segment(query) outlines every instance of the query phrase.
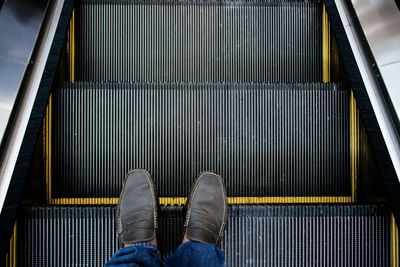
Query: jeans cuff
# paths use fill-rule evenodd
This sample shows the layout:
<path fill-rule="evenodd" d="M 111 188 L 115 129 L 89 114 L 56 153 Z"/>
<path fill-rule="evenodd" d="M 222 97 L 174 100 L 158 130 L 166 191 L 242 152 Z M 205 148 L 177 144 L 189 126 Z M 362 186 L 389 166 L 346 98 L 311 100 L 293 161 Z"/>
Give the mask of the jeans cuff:
<path fill-rule="evenodd" d="M 153 243 L 147 242 L 139 242 L 141 243 L 136 243 L 131 246 L 137 246 L 146 247 L 153 248 L 158 250 L 158 249 Z"/>

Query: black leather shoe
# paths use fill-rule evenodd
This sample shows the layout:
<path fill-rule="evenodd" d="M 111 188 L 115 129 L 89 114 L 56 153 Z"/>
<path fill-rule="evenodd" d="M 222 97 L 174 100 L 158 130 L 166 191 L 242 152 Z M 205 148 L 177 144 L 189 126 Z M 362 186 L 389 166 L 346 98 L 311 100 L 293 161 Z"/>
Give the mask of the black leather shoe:
<path fill-rule="evenodd" d="M 155 185 L 149 173 L 144 170 L 133 170 L 127 174 L 122 189 L 118 205 L 117 216 L 117 226 L 120 245 L 134 243 L 151 241 L 156 235 L 158 227 L 158 200 Z"/>
<path fill-rule="evenodd" d="M 190 240 L 205 243 L 213 243 L 219 245 L 224 233 L 224 231 L 227 221 L 228 212 L 226 196 L 226 189 L 221 177 L 215 173 L 205 172 L 197 179 L 190 196 L 187 207 L 186 219 L 184 224 L 186 237 Z"/>

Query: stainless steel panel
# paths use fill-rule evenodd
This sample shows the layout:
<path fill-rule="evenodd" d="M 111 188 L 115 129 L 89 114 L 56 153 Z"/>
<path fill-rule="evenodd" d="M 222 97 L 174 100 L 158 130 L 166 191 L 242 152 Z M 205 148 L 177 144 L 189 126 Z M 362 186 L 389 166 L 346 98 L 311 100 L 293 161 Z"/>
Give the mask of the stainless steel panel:
<path fill-rule="evenodd" d="M 18 91 L 16 90 L 10 90 L 13 88 L 18 88 L 20 84 L 23 77 L 26 66 L 25 64 L 6 58 L 0 56 L 0 103 L 5 103 L 12 108 L 12 103 L 15 98 Z"/>
<path fill-rule="evenodd" d="M 5 2 L 0 12 L 0 104 L 3 110 L 0 120 L 0 139 L 1 141 L 13 107 L 25 72 L 32 54 L 45 14 L 49 0 L 40 0 L 36 1 L 26 0 L 10 0 Z"/>
<path fill-rule="evenodd" d="M 55 0 L 50 7 L 47 16 L 48 22 L 44 25 L 42 38 L 38 41 L 36 54 L 32 59 L 34 63 L 26 80 L 26 85 L 24 89 L 24 93 L 21 97 L 18 110 L 15 110 L 15 122 L 12 128 L 10 128 L 10 133 L 7 139 L 7 143 L 4 147 L 4 155 L 0 167 L 0 211 L 2 211 L 11 179 L 13 175 L 22 144 L 28 127 L 28 122 L 31 117 L 35 102 L 38 96 L 39 88 L 45 68 L 46 62 L 48 62 L 49 55 L 53 48 L 54 40 L 57 30 L 61 30 L 61 34 L 65 32 L 65 26 L 59 26 L 67 23 L 65 20 L 69 21 L 69 14 L 72 10 L 71 1 L 65 9 L 70 10 L 62 17 L 65 22 L 59 22 L 64 6 L 64 0 Z M 0 113 L 7 113 L 7 109 L 0 108 Z M 8 110 L 11 110 L 12 106 L 15 102 L 10 102 Z M 0 86 L 4 85 L 3 81 L 0 81 Z M 12 214 L 8 208 L 7 212 Z M 0 64 L 0 69 L 4 68 Z M 8 76 L 5 75 L 3 80 Z M 54 53 L 59 49 L 55 49 Z M 0 125 L 4 127 L 5 125 Z"/>
<path fill-rule="evenodd" d="M 377 122 L 378 124 L 397 176 L 400 181 L 400 142 L 397 137 L 397 132 L 393 125 L 391 116 L 388 111 L 384 97 L 379 89 L 379 86 L 374 73 L 370 65 L 359 33 L 355 27 L 351 12 L 348 6 L 349 2 L 345 0 L 334 0 L 341 21 L 344 27 L 344 30 L 349 42 L 356 63 L 362 79 Z M 397 5 L 393 7 L 397 9 Z M 395 85 L 400 83 L 396 82 Z"/>
<path fill-rule="evenodd" d="M 1 130 L 0 138 L 1 138 L 6 127 L 12 110 L 14 101 L 17 95 L 18 90 L 13 90 L 13 88 L 19 88 L 21 81 L 23 77 L 26 65 L 22 63 L 13 61 L 13 60 L 6 58 L 0 56 L 0 132 Z"/>
<path fill-rule="evenodd" d="M 394 0 L 352 0 L 353 5 L 363 30 L 365 36 L 378 66 L 392 102 L 396 110 L 398 118 L 400 117 L 400 95 L 399 91 L 400 83 L 400 12 Z"/>
<path fill-rule="evenodd" d="M 28 62 L 39 30 L 43 20 L 47 4 L 47 1 L 17 0 L 10 0 L 5 2 L 4 6 L 0 14 L 0 34 L 0 56 L 5 56 L 23 62 Z"/>
<path fill-rule="evenodd" d="M 388 88 L 388 92 L 394 106 L 395 106 L 396 112 L 398 117 L 400 117 L 400 61 L 395 63 L 382 66 L 380 66 L 380 72 L 381 74 L 384 79 L 386 86 L 391 85 L 390 88 Z M 399 42 L 399 48 L 400 46 L 400 40 Z"/>

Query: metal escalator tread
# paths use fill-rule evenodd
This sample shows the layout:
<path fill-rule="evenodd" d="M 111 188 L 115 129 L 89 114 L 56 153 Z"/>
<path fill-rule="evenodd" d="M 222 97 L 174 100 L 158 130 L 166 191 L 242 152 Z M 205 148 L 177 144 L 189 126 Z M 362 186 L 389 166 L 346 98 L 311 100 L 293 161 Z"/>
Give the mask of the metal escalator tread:
<path fill-rule="evenodd" d="M 148 1 L 80 0 L 76 8 L 76 67 L 75 80 L 80 81 L 120 81 L 143 82 L 322 82 L 322 3 L 317 1 L 258 0 L 254 1 L 152 0 Z"/>
<path fill-rule="evenodd" d="M 52 189 L 54 197 L 118 197 L 125 175 L 129 170 L 139 168 L 149 170 L 158 186 L 160 197 L 185 197 L 189 194 L 191 186 L 202 171 L 213 171 L 222 175 L 226 182 L 228 196 L 236 197 L 275 196 L 350 196 L 350 185 L 349 104 L 350 92 L 340 85 L 320 83 L 304 84 L 205 84 L 99 83 L 86 83 L 76 82 L 66 84 L 54 92 L 52 123 Z"/>
<path fill-rule="evenodd" d="M 263 205 L 239 205 L 231 206 L 227 229 L 221 246 L 224 251 L 227 266 L 390 266 L 391 259 L 390 240 L 390 209 L 384 205 Z M 59 207 L 35 207 L 25 209 L 23 220 L 19 222 L 21 240 L 18 253 L 21 266 L 103 266 L 113 253 L 117 251 L 117 237 L 115 223 L 115 208 L 111 206 L 83 207 Z M 184 215 L 182 206 L 163 206 L 161 210 L 161 224 L 159 245 L 163 257 L 172 253 L 180 243 Z"/>

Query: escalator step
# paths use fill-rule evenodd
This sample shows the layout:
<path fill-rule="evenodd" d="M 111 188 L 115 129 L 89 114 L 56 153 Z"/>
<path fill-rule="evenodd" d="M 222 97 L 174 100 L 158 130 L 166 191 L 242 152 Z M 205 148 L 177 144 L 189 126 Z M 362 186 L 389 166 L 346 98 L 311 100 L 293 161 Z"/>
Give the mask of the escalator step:
<path fill-rule="evenodd" d="M 228 196 L 351 196 L 350 172 L 349 109 L 350 92 L 339 85 L 319 83 L 307 84 L 186 84 L 90 83 L 75 82 L 67 84 L 53 93 L 52 138 L 52 181 L 54 197 L 118 197 L 125 174 L 132 169 L 139 168 L 149 170 L 159 187 L 160 196 L 173 197 L 184 197 L 189 194 L 191 185 L 202 171 L 213 171 L 222 175 L 226 183 Z"/>
<path fill-rule="evenodd" d="M 321 205 L 303 206 L 244 205 L 240 206 L 231 206 L 227 229 L 221 246 L 224 251 L 227 266 L 390 266 L 391 257 L 390 240 L 391 229 L 389 208 L 383 205 Z M 102 266 L 118 248 L 116 231 L 114 226 L 115 208 L 110 206 L 86 207 L 34 207 L 25 210 L 23 219 L 19 221 L 19 235 L 22 239 L 19 244 L 19 258 L 21 266 Z M 163 257 L 172 253 L 180 243 L 184 216 L 182 207 L 174 206 L 161 207 L 161 215 L 159 244 Z"/>
<path fill-rule="evenodd" d="M 119 81 L 142 82 L 322 82 L 322 4 L 318 1 L 296 1 L 278 0 L 234 1 L 172 0 L 148 1 L 80 0 L 76 8 L 75 53 L 76 64 L 75 79 L 79 81 Z"/>

